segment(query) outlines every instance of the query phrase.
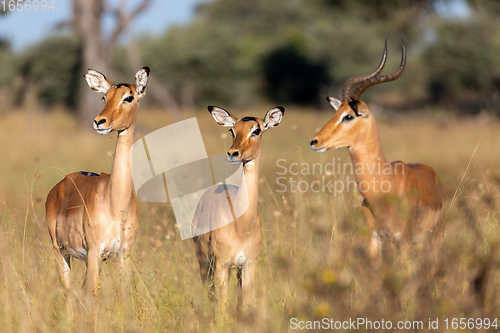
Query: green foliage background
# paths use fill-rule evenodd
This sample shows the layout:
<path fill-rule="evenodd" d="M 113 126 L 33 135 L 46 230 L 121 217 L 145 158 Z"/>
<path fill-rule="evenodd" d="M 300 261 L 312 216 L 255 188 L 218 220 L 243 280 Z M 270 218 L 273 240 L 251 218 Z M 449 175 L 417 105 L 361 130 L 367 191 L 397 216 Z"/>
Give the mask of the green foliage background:
<path fill-rule="evenodd" d="M 338 96 L 343 82 L 347 77 L 371 71 L 379 61 L 385 38 L 389 44 L 389 55 L 386 72 L 394 71 L 400 60 L 400 39 L 404 38 L 408 48 L 407 70 L 399 81 L 369 90 L 363 98 L 386 107 L 402 109 L 431 109 L 444 107 L 448 112 L 475 114 L 486 111 L 492 114 L 499 114 L 500 68 L 500 25 L 496 24 L 500 6 L 494 0 L 463 1 L 468 7 L 469 15 L 460 19 L 447 13 L 458 0 L 387 0 L 374 2 L 365 0 L 300 0 L 250 1 L 213 0 L 199 4 L 192 21 L 185 25 L 172 27 L 160 35 L 140 36 L 138 53 L 143 64 L 150 66 L 154 75 L 182 108 L 197 108 L 209 104 L 243 107 L 268 103 L 317 106 L 328 95 Z M 2 43 L 0 54 L 0 85 L 9 86 L 18 75 L 34 84 L 38 100 L 46 105 L 63 105 L 74 110 L 78 99 L 78 80 L 85 69 L 81 68 L 81 51 L 78 40 L 71 36 L 54 36 L 47 39 L 18 54 L 11 53 L 8 43 Z M 112 55 L 114 72 L 110 76 L 126 78 L 135 69 L 130 66 L 126 49 L 122 45 Z"/>

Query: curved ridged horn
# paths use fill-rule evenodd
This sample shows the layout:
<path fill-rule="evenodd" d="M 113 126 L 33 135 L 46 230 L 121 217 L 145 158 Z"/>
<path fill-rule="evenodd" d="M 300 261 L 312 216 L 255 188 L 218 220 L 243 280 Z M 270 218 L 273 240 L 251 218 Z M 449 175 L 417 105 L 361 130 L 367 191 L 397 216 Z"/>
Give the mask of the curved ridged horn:
<path fill-rule="evenodd" d="M 374 77 L 380 73 L 384 67 L 386 61 L 387 55 L 387 40 L 385 40 L 385 45 L 383 55 L 379 65 L 372 73 L 365 75 L 361 75 L 349 78 L 344 83 L 342 93 L 342 101 L 346 102 L 350 101 L 351 96 L 350 92 L 352 87 L 353 86 L 359 83 Z"/>
<path fill-rule="evenodd" d="M 393 74 L 376 77 L 373 77 L 363 82 L 354 92 L 351 96 L 352 100 L 358 101 L 362 93 L 368 88 L 374 85 L 381 83 L 392 81 L 398 78 L 403 72 L 405 68 L 406 60 L 406 52 L 404 40 L 401 40 L 402 46 L 402 57 L 401 62 L 399 67 Z"/>

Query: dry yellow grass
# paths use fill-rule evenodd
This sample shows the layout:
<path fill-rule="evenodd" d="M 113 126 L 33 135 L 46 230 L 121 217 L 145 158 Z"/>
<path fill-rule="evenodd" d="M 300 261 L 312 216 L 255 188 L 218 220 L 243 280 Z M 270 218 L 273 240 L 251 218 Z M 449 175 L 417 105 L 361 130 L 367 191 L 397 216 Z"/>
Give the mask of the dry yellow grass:
<path fill-rule="evenodd" d="M 426 248 L 414 251 L 405 265 L 389 261 L 379 267 L 371 262 L 367 253 L 369 234 L 359 213 L 360 197 L 355 193 L 278 193 L 276 160 L 283 158 L 282 165 L 288 166 L 292 163 L 327 163 L 335 159 L 349 162 L 347 153 L 341 150 L 318 154 L 309 149 L 308 140 L 331 116 L 327 113 L 316 114 L 302 110 L 287 110 L 282 125 L 266 133 L 263 142 L 259 208 L 263 221 L 264 239 L 255 286 L 256 304 L 251 321 L 231 317 L 212 322 L 210 307 L 200 280 L 192 242 L 180 240 L 170 205 L 139 203 L 140 232 L 132 254 L 134 269 L 133 316 L 123 317 L 118 291 L 118 270 L 112 262 L 103 266 L 97 329 L 103 332 L 126 331 L 149 332 L 180 331 L 220 331 L 277 332 L 290 330 L 290 319 L 307 320 L 365 318 L 372 320 L 421 320 L 427 325 L 428 319 L 441 318 L 439 332 L 453 332 L 444 328 L 444 318 L 496 318 L 500 312 L 498 251 L 500 207 L 500 155 L 497 147 L 500 124 L 494 121 L 452 121 L 445 124 L 428 120 L 388 122 L 380 121 L 379 126 L 387 158 L 429 164 L 435 168 L 445 186 L 447 198 L 444 236 L 435 252 Z M 100 136 L 90 130 L 80 130 L 75 120 L 62 112 L 43 113 L 20 111 L 0 116 L 0 148 L 3 156 L 0 165 L 0 320 L 2 332 L 86 332 L 82 316 L 76 313 L 71 319 L 65 310 L 63 292 L 58 280 L 44 217 L 44 202 L 49 189 L 67 173 L 78 170 L 110 171 L 116 135 Z M 196 114 L 209 154 L 224 154 L 229 145 L 225 130 L 215 124 L 207 111 Z M 169 119 L 159 110 L 141 110 L 138 116 L 137 138 L 170 123 Z M 79 295 L 85 269 L 84 262 L 74 261 L 72 275 L 75 298 Z M 238 116 L 249 115 L 263 116 L 268 109 L 233 112 Z M 322 175 L 289 175 L 296 181 L 321 179 Z"/>

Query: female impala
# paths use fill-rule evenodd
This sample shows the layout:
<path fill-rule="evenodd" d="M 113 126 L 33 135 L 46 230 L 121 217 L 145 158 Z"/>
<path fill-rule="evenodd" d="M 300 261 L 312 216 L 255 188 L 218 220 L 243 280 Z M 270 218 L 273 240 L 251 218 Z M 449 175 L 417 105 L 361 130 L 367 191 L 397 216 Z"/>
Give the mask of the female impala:
<path fill-rule="evenodd" d="M 136 85 L 124 84 L 112 85 L 103 74 L 91 69 L 84 75 L 91 89 L 105 94 L 105 105 L 103 111 L 94 119 L 94 129 L 100 134 L 104 135 L 116 130 L 118 136 L 111 174 L 102 173 L 98 175 L 90 172 L 77 172 L 69 174 L 51 189 L 46 202 L 46 218 L 56 257 L 59 276 L 63 285 L 68 289 L 71 257 L 87 261 L 87 270 L 83 288 L 87 301 L 95 299 L 98 288 L 100 262 L 112 258 L 120 258 L 122 269 L 127 273 L 130 260 L 129 253 L 135 241 L 139 227 L 129 159 L 129 151 L 132 145 L 139 100 L 144 97 L 150 68 L 144 67 L 136 73 Z"/>
<path fill-rule="evenodd" d="M 323 152 L 329 149 L 347 147 L 351 157 L 355 175 L 361 193 L 364 198 L 363 206 L 367 219 L 368 226 L 373 232 L 372 250 L 378 251 L 381 237 L 398 240 L 401 236 L 413 242 L 417 236 L 429 231 L 434 227 L 444 203 L 443 193 L 437 176 L 431 167 L 420 164 L 405 164 L 401 161 L 387 162 L 382 151 L 378 131 L 374 117 L 367 105 L 359 99 L 362 92 L 373 85 L 398 79 L 405 67 L 406 58 L 404 42 L 402 44 L 402 61 L 397 71 L 390 75 L 378 76 L 385 64 L 387 53 L 386 46 L 380 65 L 370 74 L 353 77 L 347 80 L 343 87 L 343 96 L 341 101 L 331 97 L 327 98 L 336 111 L 332 119 L 311 139 L 310 144 L 314 151 Z M 352 95 L 351 87 L 360 84 Z"/>
<path fill-rule="evenodd" d="M 255 264 L 261 249 L 262 234 L 261 221 L 257 210 L 259 165 L 262 135 L 270 128 L 279 125 L 284 113 L 284 107 L 277 107 L 268 111 L 264 119 L 249 117 L 238 119 L 225 110 L 217 107 L 208 106 L 208 109 L 217 123 L 225 127 L 231 127 L 230 131 L 233 137 L 233 143 L 227 153 L 227 160 L 233 164 L 243 163 L 243 175 L 240 187 L 220 185 L 209 188 L 202 197 L 197 207 L 193 221 L 193 231 L 204 228 L 207 223 L 212 226 L 225 219 L 233 222 L 216 229 L 212 228 L 209 232 L 193 238 L 199 263 L 201 277 L 204 284 L 208 280 L 213 290 L 214 284 L 213 277 L 215 273 L 216 281 L 221 290 L 221 311 L 224 312 L 227 301 L 227 291 L 230 268 L 237 268 L 238 285 L 242 293 L 242 302 L 245 306 L 249 304 L 250 291 L 255 271 Z M 229 198 L 236 198 L 231 212 L 222 208 Z M 246 208 L 235 215 L 233 211 L 238 211 L 242 207 Z"/>

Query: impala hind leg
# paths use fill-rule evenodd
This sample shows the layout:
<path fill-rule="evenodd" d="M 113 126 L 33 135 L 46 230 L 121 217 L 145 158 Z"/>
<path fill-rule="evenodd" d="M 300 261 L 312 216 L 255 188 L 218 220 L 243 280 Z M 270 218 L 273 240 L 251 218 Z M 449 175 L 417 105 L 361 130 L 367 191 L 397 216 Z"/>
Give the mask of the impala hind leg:
<path fill-rule="evenodd" d="M 215 278 L 216 260 L 214 256 L 209 258 L 205 259 L 203 265 L 204 265 L 203 270 L 200 265 L 200 267 L 202 278 L 203 283 L 208 287 L 208 297 L 211 304 L 215 304 L 217 302 L 215 292 L 215 281 L 214 276 Z"/>
<path fill-rule="evenodd" d="M 212 305 L 216 303 L 215 290 L 215 283 L 214 278 L 216 266 L 216 260 L 215 256 L 209 254 L 209 248 L 201 242 L 197 236 L 194 239 L 196 256 L 199 264 L 200 276 L 203 283 L 208 289 L 208 297 L 209 301 Z"/>
<path fill-rule="evenodd" d="M 62 255 L 59 249 L 59 248 L 54 247 L 54 252 L 56 259 L 56 266 L 58 274 L 59 279 L 61 283 L 66 290 L 66 291 L 69 290 L 70 286 L 70 278 L 69 276 L 71 268 L 71 259 L 70 255 L 66 254 L 67 255 Z"/>
<path fill-rule="evenodd" d="M 96 305 L 99 286 L 99 282 L 100 260 L 97 249 L 89 249 L 87 257 L 87 270 L 85 278 L 82 289 L 83 289 L 83 297 L 84 305 L 86 309 L 87 313 L 87 321 L 91 328 L 91 329 L 95 329 L 95 324 L 97 321 L 97 309 Z"/>

